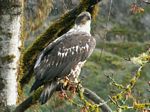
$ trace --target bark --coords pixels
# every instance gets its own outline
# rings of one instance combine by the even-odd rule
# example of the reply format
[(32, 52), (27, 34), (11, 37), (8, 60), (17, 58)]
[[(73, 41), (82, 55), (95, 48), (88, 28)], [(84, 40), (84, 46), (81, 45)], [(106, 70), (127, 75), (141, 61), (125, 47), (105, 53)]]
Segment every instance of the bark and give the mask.
[(46, 46), (55, 39), (69, 30), (74, 24), (74, 22), (76, 18), (81, 12), (86, 10), (90, 12), (94, 17), (95, 11), (95, 7), (93, 7), (101, 1), (102, 0), (82, 0), (80, 4), (72, 10), (65, 14), (59, 19), (57, 20), (41, 35), (36, 40), (24, 53), (22, 59), (22, 63), (20, 69), (21, 72), (22, 70), (22, 74), (20, 74), (20, 82), (22, 89), (24, 86), (24, 85), (28, 83), (31, 79), (33, 75), (33, 69), (36, 59), (36, 58), (39, 54), (45, 47)]
[(85, 97), (86, 97), (92, 101), (96, 104), (97, 104), (103, 103), (104, 104), (100, 106), (101, 110), (104, 112), (112, 112), (111, 108), (105, 103), (105, 101), (94, 92), (87, 88), (84, 88), (84, 93), (83, 93)]
[(20, 25), (21, 7), (21, 2), (18, 0), (0, 0), (0, 112), (7, 111), (7, 112), (10, 110), (6, 110), (8, 106), (15, 105), (16, 105), (17, 95), (17, 81), (16, 83), (17, 73), (18, 62), (20, 55), (20, 53), (19, 48), (21, 44), (20, 37)]

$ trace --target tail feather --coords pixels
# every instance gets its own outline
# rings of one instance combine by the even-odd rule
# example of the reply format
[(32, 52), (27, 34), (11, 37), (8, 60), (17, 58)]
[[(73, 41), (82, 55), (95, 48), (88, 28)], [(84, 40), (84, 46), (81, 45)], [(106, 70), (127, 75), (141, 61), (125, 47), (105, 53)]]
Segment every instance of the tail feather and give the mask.
[(59, 82), (53, 81), (52, 82), (45, 85), (44, 84), (44, 89), (42, 93), (41, 94), (40, 99), (39, 97), (39, 101), (41, 104), (45, 104), (47, 101), (53, 94), (57, 87), (58, 83)]

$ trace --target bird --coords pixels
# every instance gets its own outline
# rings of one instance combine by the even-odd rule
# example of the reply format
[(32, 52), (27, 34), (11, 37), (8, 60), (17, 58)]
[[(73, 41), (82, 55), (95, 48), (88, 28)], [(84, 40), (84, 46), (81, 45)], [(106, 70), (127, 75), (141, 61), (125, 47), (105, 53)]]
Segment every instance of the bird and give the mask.
[(48, 45), (40, 54), (37, 59), (34, 66), (35, 81), (32, 86), (30, 90), (30, 92), (32, 92), (38, 89), (39, 87), (44, 86), (44, 88), (39, 98), (39, 102), (44, 105), (50, 98), (56, 90), (57, 86), (59, 85), (60, 81), (68, 77), (68, 79), (74, 82), (78, 82), (78, 77), (80, 73), (82, 67), (86, 61), (92, 53), (94, 49), (96, 44), (96, 40), (95, 39), (91, 34), (90, 32), (91, 28), (91, 15), (89, 12), (85, 11), (81, 13), (80, 13), (75, 20), (75, 25), (66, 33), (59, 37)]

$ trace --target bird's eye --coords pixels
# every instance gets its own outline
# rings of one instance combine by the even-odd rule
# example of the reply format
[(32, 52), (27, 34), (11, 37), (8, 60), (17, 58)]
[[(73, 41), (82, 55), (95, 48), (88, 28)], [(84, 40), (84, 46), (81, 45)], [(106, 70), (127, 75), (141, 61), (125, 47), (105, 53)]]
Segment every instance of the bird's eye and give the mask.
[(87, 15), (87, 20), (91, 20), (92, 19), (88, 16)]

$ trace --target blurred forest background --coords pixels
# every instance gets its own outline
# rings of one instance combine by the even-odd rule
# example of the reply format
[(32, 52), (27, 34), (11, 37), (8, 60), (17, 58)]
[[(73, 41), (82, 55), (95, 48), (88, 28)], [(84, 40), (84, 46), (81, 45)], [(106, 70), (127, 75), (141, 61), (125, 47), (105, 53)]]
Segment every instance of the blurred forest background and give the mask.
[[(138, 67), (126, 59), (130, 57), (137, 56), (142, 52), (146, 52), (149, 47), (150, 49), (150, 5), (145, 3), (140, 0), (103, 0), (99, 5), (99, 12), (95, 20), (92, 21), (92, 30), (91, 32), (97, 40), (97, 45), (95, 50), (91, 57), (88, 60), (85, 66), (83, 67), (81, 75), (81, 81), (84, 86), (92, 90), (96, 93), (106, 101), (110, 98), (107, 97), (113, 95), (119, 91), (117, 88), (112, 85), (110, 80), (105, 75), (109, 75), (114, 78), (116, 82), (125, 85), (129, 83), (129, 81), (133, 76)], [(27, 0), (24, 5), (24, 25), (23, 34), (26, 38), (25, 47), (27, 47), (43, 32), (47, 29), (49, 25), (63, 14), (69, 10), (70, 10), (79, 4), (79, 0)], [(80, 108), (79, 110), (76, 106), (71, 105), (70, 101), (60, 99), (57, 94), (52, 98), (51, 98), (47, 104), (40, 106), (35, 106), (26, 112), (33, 112), (33, 110), (36, 112), (79, 112)], [(142, 75), (140, 79), (137, 83), (133, 90), (134, 96), (137, 101), (144, 102), (150, 102), (150, 87), (149, 83), (150, 79), (150, 64), (147, 64), (144, 68)], [(144, 9), (144, 12), (138, 13), (133, 13), (131, 10), (131, 6), (135, 3)], [(29, 97), (29, 90), (32, 85), (27, 85), (25, 88), (25, 95)], [(112, 107), (115, 111), (115, 106), (111, 103), (107, 103)], [(127, 112), (135, 112), (135, 110), (127, 110)], [(73, 98), (78, 102), (77, 99), (79, 98)]]

